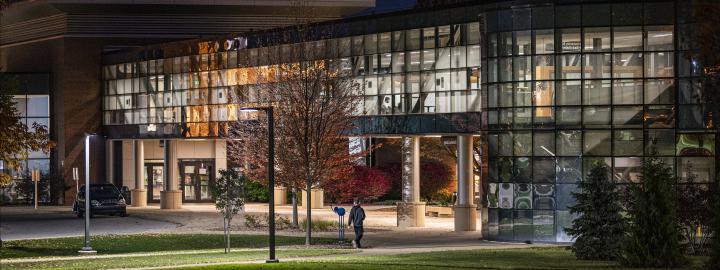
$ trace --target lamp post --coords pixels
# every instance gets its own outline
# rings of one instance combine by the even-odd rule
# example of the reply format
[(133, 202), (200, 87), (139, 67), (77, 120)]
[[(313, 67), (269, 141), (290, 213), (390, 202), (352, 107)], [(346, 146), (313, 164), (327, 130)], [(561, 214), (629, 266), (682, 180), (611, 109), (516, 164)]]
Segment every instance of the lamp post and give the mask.
[(273, 109), (271, 105), (267, 107), (241, 108), (241, 111), (258, 111), (262, 110), (267, 113), (268, 123), (268, 159), (267, 168), (268, 174), (269, 204), (268, 220), (269, 236), (269, 257), (266, 261), (266, 263), (275, 263), (279, 262), (275, 255), (275, 230), (276, 232), (274, 215), (275, 215), (274, 197), (273, 193), (275, 184), (274, 169), (274, 128)]
[(89, 229), (90, 225), (90, 206), (91, 202), (90, 197), (90, 137), (95, 136), (95, 134), (86, 134), (85, 139), (85, 205), (85, 209), (84, 213), (85, 217), (85, 234), (84, 245), (82, 249), (78, 251), (81, 254), (96, 254), (98, 251), (93, 250), (91, 246), (91, 242)]

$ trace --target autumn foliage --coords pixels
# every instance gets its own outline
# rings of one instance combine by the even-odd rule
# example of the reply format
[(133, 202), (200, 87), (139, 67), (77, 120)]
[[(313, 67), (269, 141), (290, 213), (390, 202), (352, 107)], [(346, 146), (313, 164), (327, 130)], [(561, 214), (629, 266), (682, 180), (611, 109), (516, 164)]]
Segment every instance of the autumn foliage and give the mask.
[[(420, 195), (424, 200), (429, 201), (440, 199), (438, 195), (440, 195), (451, 186), (453, 179), (452, 171), (448, 165), (439, 161), (431, 159), (421, 159), (420, 172)], [(400, 163), (389, 163), (381, 167), (381, 171), (389, 176), (391, 184), (389, 194), (395, 194), (400, 195), (402, 187), (402, 168)]]
[(325, 194), (332, 200), (340, 203), (351, 202), (356, 198), (366, 202), (374, 200), (384, 195), (390, 190), (391, 186), (390, 178), (384, 173), (378, 169), (364, 166), (354, 166), (352, 174), (350, 178), (344, 181), (336, 181), (328, 183), (325, 187)]

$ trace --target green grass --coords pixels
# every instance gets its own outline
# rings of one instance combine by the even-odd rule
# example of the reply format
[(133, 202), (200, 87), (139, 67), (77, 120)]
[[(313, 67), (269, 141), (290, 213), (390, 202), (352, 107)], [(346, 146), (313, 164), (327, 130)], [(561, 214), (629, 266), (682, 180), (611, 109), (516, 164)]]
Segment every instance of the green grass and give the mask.
[[(142, 234), (140, 235), (124, 235), (96, 236), (92, 238), (92, 246), (100, 254), (111, 254), (164, 251), (218, 249), (223, 248), (223, 234)], [(0, 250), (0, 258), (6, 259), (15, 258), (53, 256), (69, 256), (78, 255), (77, 251), (83, 246), (83, 237), (78, 237), (30, 240), (3, 241), (3, 246)], [(261, 235), (232, 235), (231, 243), (234, 248), (259, 248), (267, 246), (267, 236)], [(297, 237), (277, 236), (276, 241), (277, 245), (297, 245), (304, 244), (304, 237)], [(334, 239), (320, 238), (315, 238), (313, 244), (320, 244), (335, 243)]]
[[(245, 265), (239, 264), (215, 266), (186, 268), (195, 270), (206, 269), (336, 269), (340, 270), (355, 269), (380, 269), (385, 270), (408, 269), (621, 269), (616, 263), (604, 261), (586, 261), (576, 260), (573, 254), (563, 248), (523, 248), (521, 249), (481, 250), (459, 251), (449, 251), (395, 255), (371, 256), (373, 257), (359, 256), (354, 257), (346, 256), (324, 259), (316, 259), (303, 262), (290, 262), (273, 265)], [(692, 264), (683, 269), (700, 269), (704, 258), (693, 257)]]
[[(0, 268), (4, 270), (17, 269), (97, 269), (120, 268), (138, 268), (162, 266), (176, 266), (193, 264), (214, 263), (248, 262), (266, 259), (268, 255), (266, 250), (256, 250), (237, 250), (227, 254), (220, 252), (206, 252), (191, 254), (179, 254), (113, 258), (74, 259), (70, 260), (59, 260), (43, 262), (7, 263), (0, 264)], [(333, 249), (281, 249), (277, 251), (277, 256), (283, 258), (318, 256), (336, 254), (346, 254), (354, 251), (353, 250)]]

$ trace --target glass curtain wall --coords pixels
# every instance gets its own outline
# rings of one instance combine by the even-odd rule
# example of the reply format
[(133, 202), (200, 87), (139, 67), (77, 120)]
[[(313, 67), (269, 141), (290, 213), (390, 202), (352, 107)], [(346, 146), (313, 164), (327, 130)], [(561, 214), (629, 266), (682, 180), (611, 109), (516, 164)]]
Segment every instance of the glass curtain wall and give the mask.
[[(715, 135), (705, 133), (708, 124), (700, 104), (697, 77), (677, 78), (676, 62), (688, 61), (678, 56), (674, 17), (660, 18), (646, 14), (667, 14), (675, 8), (672, 2), (649, 5), (640, 3), (544, 7), (530, 9), (498, 11), (486, 17), (490, 20), (497, 20), (485, 35), (487, 52), (483, 60), (486, 64), (487, 110), (489, 156), (488, 193), (488, 238), (509, 241), (569, 242), (573, 240), (563, 231), (574, 219), (567, 208), (575, 203), (571, 193), (578, 191), (578, 185), (595, 161), (604, 162), (612, 168), (612, 178), (620, 186), (640, 182), (641, 162), (645, 156), (659, 156), (677, 171), (680, 182), (692, 173), (704, 184), (714, 180)], [(698, 63), (686, 63), (690, 68)], [(676, 91), (679, 80), (680, 94)]]
[(289, 63), (295, 49), (303, 49), (316, 60), (324, 60), (343, 70), (350, 71), (353, 80), (361, 86), (358, 96), (362, 101), (357, 115), (397, 115), (476, 112), (480, 111), (480, 22), (472, 22), (362, 35), (269, 47), (210, 53), (105, 66), (104, 125), (139, 125), (141, 134), (166, 131), (171, 135), (177, 123), (187, 124), (189, 137), (221, 136), (225, 122), (238, 120), (240, 104), (257, 101), (261, 95), (257, 88), (258, 79), (274, 77), (277, 66), (268, 62), (279, 62), (268, 56), (270, 52), (281, 54), (280, 59)]

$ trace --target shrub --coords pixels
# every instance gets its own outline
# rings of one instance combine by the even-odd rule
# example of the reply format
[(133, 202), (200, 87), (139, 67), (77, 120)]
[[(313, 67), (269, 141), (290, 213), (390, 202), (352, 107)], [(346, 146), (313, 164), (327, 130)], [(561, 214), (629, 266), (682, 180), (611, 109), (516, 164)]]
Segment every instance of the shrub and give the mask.
[[(245, 226), (249, 228), (263, 228), (268, 227), (268, 214), (245, 214)], [(292, 224), (289, 218), (276, 214), (275, 216), (276, 230), (284, 230), (292, 228)]]
[[(447, 192), (442, 192), (450, 186), (454, 178), (448, 165), (439, 161), (431, 159), (421, 159), (420, 172), (420, 194), (423, 199), (427, 201), (440, 200), (444, 199), (443, 195), (448, 196)], [(383, 166), (379, 167), (390, 179), (391, 185), (387, 196), (382, 199), (400, 199), (402, 187), (402, 165), (399, 163), (390, 163)]]
[(620, 261), (624, 266), (639, 267), (659, 267), (664, 268), (681, 266), (686, 262), (679, 242), (681, 238), (680, 230), (677, 224), (677, 196), (674, 184), (676, 180), (674, 172), (662, 160), (652, 157), (647, 157), (642, 163), (642, 183), (629, 187), (629, 199), (628, 213), (630, 217), (629, 235), (623, 247), (623, 253)]
[(258, 228), (263, 226), (263, 220), (266, 220), (266, 218), (262, 218), (261, 216), (255, 215), (247, 214), (243, 217), (245, 217), (245, 221), (244, 223), (246, 227), (251, 228)]
[(349, 180), (341, 180), (328, 183), (325, 187), (325, 193), (331, 201), (342, 202), (352, 202), (354, 198), (359, 198), (365, 201), (372, 201), (387, 193), (390, 188), (390, 179), (382, 172), (375, 168), (360, 166), (353, 166), (353, 174)]
[(709, 234), (712, 233), (714, 234), (710, 241), (709, 250), (709, 259), (707, 262), (707, 269), (720, 269), (720, 201), (720, 191), (716, 185), (712, 185), (711, 190), (710, 210), (711, 214), (710, 228), (711, 230), (705, 233)]
[[(337, 230), (338, 226), (338, 222), (336, 221), (332, 221), (316, 219), (312, 219), (312, 231), (315, 232), (324, 232)], [(304, 219), (300, 221), (300, 228), (303, 232), (304, 231), (306, 230), (307, 224), (306, 226), (307, 219)]]
[[(707, 209), (711, 209), (710, 202), (712, 195), (710, 185), (700, 184), (697, 178), (697, 174), (693, 172), (692, 163), (684, 164), (686, 172), (690, 172), (678, 186), (678, 226), (680, 226), (682, 234), (687, 245), (688, 253), (694, 255), (704, 255), (706, 247), (710, 237), (710, 225), (712, 212)], [(698, 233), (698, 228), (701, 233)]]
[(592, 260), (613, 260), (618, 258), (620, 254), (622, 241), (626, 226), (622, 214), (621, 197), (615, 189), (615, 184), (610, 178), (610, 169), (602, 162), (594, 162), (586, 180), (580, 183), (580, 193), (573, 193), (577, 203), (569, 209), (572, 214), (579, 214), (578, 218), (573, 221), (571, 228), (567, 228), (565, 232), (576, 238), (571, 248), (577, 259)]
[(245, 189), (245, 195), (247, 201), (256, 202), (268, 202), (269, 198), (269, 192), (267, 187), (256, 181), (250, 181), (246, 182)]

